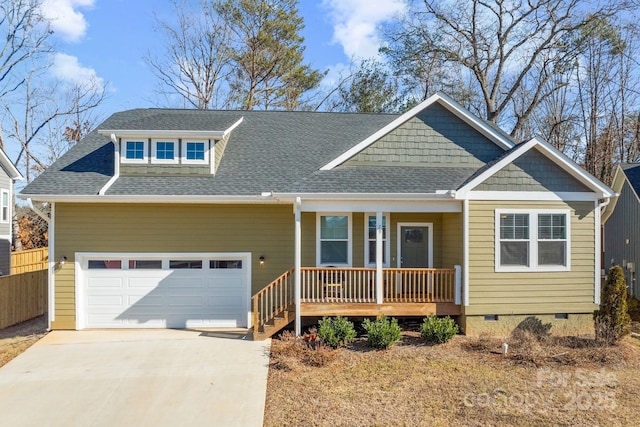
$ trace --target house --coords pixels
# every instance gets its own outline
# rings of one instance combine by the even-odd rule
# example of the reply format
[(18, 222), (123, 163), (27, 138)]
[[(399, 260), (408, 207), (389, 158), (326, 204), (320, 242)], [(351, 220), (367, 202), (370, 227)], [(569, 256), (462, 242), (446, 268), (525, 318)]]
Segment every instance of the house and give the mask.
[(640, 200), (638, 196), (640, 189), (640, 163), (617, 165), (612, 184), (612, 189), (619, 195), (612, 198), (610, 202), (606, 207), (602, 217), (604, 225), (604, 245), (603, 266), (607, 268), (613, 265), (620, 265), (623, 269), (629, 293), (638, 298), (640, 297), (640, 285), (637, 280), (637, 269), (640, 264)]
[(0, 148), (0, 245), (0, 275), (7, 275), (11, 274), (11, 254), (12, 250), (13, 212), (14, 181), (24, 179), (13, 163), (9, 159), (4, 151)]
[(172, 327), (254, 327), (255, 337), (268, 337), (293, 320), (299, 333), (304, 318), (338, 314), (354, 317), (388, 315), (396, 316), (453, 315), (468, 335), (482, 332), (507, 333), (530, 315), (553, 325), (552, 331), (572, 333), (592, 331), (592, 312), (598, 305), (600, 293), (600, 209), (615, 193), (547, 143), (536, 139), (518, 144), (502, 131), (474, 116), (444, 94), (436, 94), (402, 115), (306, 112), (139, 109), (115, 113), (22, 191), (21, 198), (51, 202), (50, 241), (50, 320), (53, 329)]

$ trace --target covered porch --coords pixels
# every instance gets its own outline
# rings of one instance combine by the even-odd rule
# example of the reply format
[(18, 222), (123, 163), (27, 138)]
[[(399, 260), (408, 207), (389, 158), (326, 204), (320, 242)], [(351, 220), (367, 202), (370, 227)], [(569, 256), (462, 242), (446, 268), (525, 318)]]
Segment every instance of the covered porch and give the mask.
[(386, 315), (395, 316), (460, 315), (461, 311), (463, 288), (463, 215), (461, 202), (442, 195), (436, 200), (406, 200), (383, 203), (367, 201), (338, 201), (326, 202), (297, 200), (294, 206), (295, 222), (294, 268), (286, 272), (254, 296), (252, 309), (254, 330), (265, 331), (272, 325), (275, 332), (295, 320), (296, 334), (301, 334), (301, 317), (337, 316), (366, 317)]

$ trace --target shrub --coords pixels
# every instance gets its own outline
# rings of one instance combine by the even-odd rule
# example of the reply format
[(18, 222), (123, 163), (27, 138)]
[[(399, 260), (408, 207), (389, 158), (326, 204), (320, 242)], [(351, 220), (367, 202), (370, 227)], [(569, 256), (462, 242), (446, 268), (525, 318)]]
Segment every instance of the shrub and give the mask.
[(620, 266), (614, 266), (609, 269), (608, 277), (602, 290), (600, 305), (600, 309), (594, 312), (594, 323), (596, 339), (609, 343), (614, 343), (629, 333), (630, 317), (627, 311), (627, 298), (626, 283), (623, 271)]
[(353, 341), (356, 335), (356, 332), (353, 323), (346, 318), (340, 316), (334, 317), (336, 318), (326, 317), (319, 321), (318, 337), (327, 345), (335, 349), (339, 347), (345, 346)]
[(397, 319), (393, 318), (389, 319), (385, 316), (375, 321), (364, 319), (363, 326), (367, 333), (367, 341), (369, 346), (380, 349), (392, 347), (391, 346), (401, 338), (401, 330), (398, 324)]
[(443, 318), (439, 318), (434, 315), (425, 318), (421, 326), (421, 334), (427, 341), (437, 343), (445, 343), (452, 339), (458, 332), (458, 327), (453, 319), (448, 316)]

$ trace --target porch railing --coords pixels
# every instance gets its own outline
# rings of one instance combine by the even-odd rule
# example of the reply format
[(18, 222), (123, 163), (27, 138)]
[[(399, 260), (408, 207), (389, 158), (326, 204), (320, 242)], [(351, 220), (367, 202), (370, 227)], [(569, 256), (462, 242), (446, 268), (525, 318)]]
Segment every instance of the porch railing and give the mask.
[[(376, 303), (376, 268), (320, 268), (302, 267), (301, 272), (301, 303)], [(383, 273), (383, 303), (411, 303), (456, 302), (459, 298), (459, 277), (456, 269), (400, 268), (384, 268)]]
[(252, 322), (255, 329), (271, 321), (289, 307), (294, 301), (294, 279), (293, 274), (294, 270), (290, 269), (272, 282), (252, 297), (253, 313), (253, 318)]

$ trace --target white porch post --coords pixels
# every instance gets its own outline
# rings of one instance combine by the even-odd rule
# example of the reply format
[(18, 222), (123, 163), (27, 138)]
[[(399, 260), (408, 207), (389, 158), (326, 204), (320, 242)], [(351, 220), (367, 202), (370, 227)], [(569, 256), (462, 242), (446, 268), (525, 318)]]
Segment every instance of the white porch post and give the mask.
[(376, 304), (383, 304), (383, 255), (383, 217), (382, 212), (378, 211), (376, 213)]
[(454, 266), (455, 272), (455, 304), (460, 306), (461, 302), (461, 295), (462, 287), (461, 282), (462, 284), (461, 271), (461, 267), (460, 265), (456, 265)]
[(294, 280), (295, 317), (295, 330), (296, 336), (301, 336), (301, 315), (300, 311), (301, 291), (301, 201), (300, 197), (297, 197), (294, 205), (295, 221), (295, 247)]

